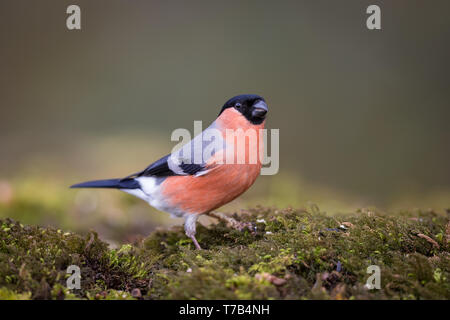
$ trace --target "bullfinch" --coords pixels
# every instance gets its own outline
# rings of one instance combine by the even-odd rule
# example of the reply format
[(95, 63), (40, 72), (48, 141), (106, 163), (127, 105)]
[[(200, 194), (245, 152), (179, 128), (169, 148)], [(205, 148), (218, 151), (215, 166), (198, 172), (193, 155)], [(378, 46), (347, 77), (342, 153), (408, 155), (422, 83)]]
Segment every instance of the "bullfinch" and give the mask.
[[(262, 132), (264, 127), (268, 107), (264, 99), (257, 95), (246, 94), (233, 97), (224, 104), (216, 120), (207, 128), (179, 149), (163, 157), (150, 165), (146, 169), (123, 178), (90, 181), (73, 185), (71, 188), (113, 188), (126, 192), (142, 199), (157, 209), (185, 219), (184, 227), (186, 235), (191, 238), (196, 248), (201, 249), (196, 237), (196, 221), (201, 214), (206, 214), (218, 218), (222, 217), (214, 215), (213, 211), (236, 198), (243, 193), (253, 184), (260, 173), (263, 148)], [(242, 157), (242, 148), (245, 149)]]

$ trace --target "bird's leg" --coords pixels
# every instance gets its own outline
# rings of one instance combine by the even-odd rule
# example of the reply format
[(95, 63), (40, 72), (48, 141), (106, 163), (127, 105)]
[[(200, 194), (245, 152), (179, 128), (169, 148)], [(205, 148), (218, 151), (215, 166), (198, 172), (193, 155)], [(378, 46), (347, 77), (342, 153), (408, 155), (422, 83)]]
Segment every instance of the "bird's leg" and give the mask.
[(236, 229), (240, 231), (242, 231), (246, 228), (252, 232), (253, 234), (255, 231), (255, 229), (253, 225), (249, 222), (240, 222), (235, 219), (224, 214), (220, 212), (208, 212), (207, 215), (214, 218), (221, 220), (228, 224), (231, 228)]
[(196, 249), (201, 250), (201, 248), (196, 238), (195, 239), (196, 229), (196, 222), (198, 218), (198, 214), (186, 214), (185, 222), (184, 227), (186, 235), (190, 238), (191, 238), (196, 248)]

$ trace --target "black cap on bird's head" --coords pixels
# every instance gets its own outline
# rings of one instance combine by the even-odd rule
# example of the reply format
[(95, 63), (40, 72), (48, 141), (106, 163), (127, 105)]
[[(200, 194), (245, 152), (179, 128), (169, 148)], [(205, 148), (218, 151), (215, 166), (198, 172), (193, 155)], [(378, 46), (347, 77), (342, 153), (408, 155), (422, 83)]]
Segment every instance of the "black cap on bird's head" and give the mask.
[(253, 124), (261, 124), (265, 119), (266, 115), (268, 111), (268, 107), (265, 101), (261, 96), (249, 94), (236, 96), (227, 101), (224, 105), (219, 115), (224, 111), (229, 108), (233, 108), (239, 112), (248, 120)]

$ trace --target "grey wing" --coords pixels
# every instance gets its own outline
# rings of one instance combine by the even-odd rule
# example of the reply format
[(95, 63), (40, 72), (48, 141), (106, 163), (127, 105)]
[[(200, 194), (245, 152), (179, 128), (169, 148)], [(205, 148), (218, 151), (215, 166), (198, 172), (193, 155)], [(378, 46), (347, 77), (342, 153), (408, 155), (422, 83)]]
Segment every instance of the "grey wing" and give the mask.
[(130, 175), (124, 178), (125, 179), (136, 177), (150, 176), (163, 177), (181, 175), (193, 175), (205, 169), (202, 165), (190, 164), (185, 163), (181, 162), (178, 164), (174, 164), (171, 158), (172, 154), (170, 154), (165, 156), (151, 164), (145, 169), (139, 172)]
[(190, 141), (179, 149), (171, 154), (167, 160), (169, 168), (174, 172), (181, 175), (186, 174), (200, 176), (208, 172), (208, 162), (215, 153), (226, 148), (226, 143), (222, 136), (221, 132), (215, 128), (214, 122), (211, 126), (206, 129), (200, 134), (196, 136)]
[[(214, 129), (214, 125), (212, 125), (203, 132), (187, 143), (178, 150), (161, 158), (150, 165), (144, 170), (131, 175), (125, 178), (147, 176), (155, 176), (160, 177), (180, 175), (194, 175), (199, 176), (208, 172), (206, 165), (208, 158), (216, 152), (224, 148), (225, 147), (225, 143), (220, 132)], [(204, 150), (209, 151), (204, 154)]]

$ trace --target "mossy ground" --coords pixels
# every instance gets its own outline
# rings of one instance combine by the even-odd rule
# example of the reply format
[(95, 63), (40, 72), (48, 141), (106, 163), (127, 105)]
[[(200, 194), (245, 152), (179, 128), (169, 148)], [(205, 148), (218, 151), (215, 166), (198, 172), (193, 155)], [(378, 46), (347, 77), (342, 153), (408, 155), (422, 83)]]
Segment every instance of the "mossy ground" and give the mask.
[[(450, 233), (449, 214), (430, 211), (400, 212), (394, 215), (385, 214), (374, 209), (364, 209), (352, 214), (329, 216), (314, 206), (307, 209), (290, 209), (256, 208), (235, 216), (239, 220), (256, 224), (256, 234), (229, 229), (223, 222), (206, 227), (198, 226), (197, 238), (205, 250), (195, 251), (191, 240), (184, 235), (182, 227), (156, 231), (147, 238), (123, 246), (119, 249), (111, 249), (93, 232), (83, 236), (55, 229), (24, 225), (8, 219), (0, 220), (0, 299), (222, 299), (450, 299)], [(78, 265), (81, 269), (81, 290), (66, 289), (67, 270), (68, 265)], [(378, 265), (381, 270), (381, 289), (368, 290), (365, 286), (368, 276), (367, 267), (371, 265)]]

